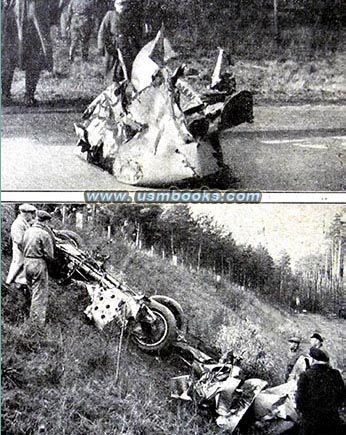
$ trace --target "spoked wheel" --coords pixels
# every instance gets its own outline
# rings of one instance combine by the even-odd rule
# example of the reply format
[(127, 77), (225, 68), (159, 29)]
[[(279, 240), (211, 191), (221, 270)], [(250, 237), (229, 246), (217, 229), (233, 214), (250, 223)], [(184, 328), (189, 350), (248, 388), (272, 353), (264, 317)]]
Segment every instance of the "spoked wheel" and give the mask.
[(176, 339), (176, 321), (174, 315), (168, 308), (157, 302), (152, 300), (146, 304), (153, 314), (153, 318), (149, 321), (143, 320), (139, 321), (133, 330), (132, 335), (134, 342), (143, 350), (150, 353), (156, 353), (156, 352), (168, 349)]

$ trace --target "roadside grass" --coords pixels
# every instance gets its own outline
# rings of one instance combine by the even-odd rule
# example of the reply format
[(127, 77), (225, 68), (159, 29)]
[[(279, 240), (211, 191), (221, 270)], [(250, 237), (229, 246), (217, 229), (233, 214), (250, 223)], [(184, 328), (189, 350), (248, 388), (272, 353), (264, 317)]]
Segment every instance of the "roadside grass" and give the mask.
[[(243, 35), (243, 39), (238, 35), (236, 41), (224, 40), (222, 45), (230, 53), (232, 65), (230, 69), (234, 72), (239, 90), (247, 89), (253, 92), (257, 103), (266, 103), (333, 102), (344, 101), (346, 88), (343, 70), (345, 56), (342, 51), (319, 51), (309, 56), (309, 50), (303, 47), (299, 49), (298, 41), (286, 42), (286, 48), (281, 50), (276, 48), (271, 38), (265, 35), (260, 42), (253, 43), (256, 32)], [(91, 42), (89, 61), (83, 63), (78, 55), (74, 63), (68, 61), (68, 43), (58, 37), (56, 29), (53, 27), (54, 55), (55, 65), (53, 73), (43, 72), (37, 90), (37, 99), (46, 104), (59, 105), (75, 105), (81, 110), (109, 84), (109, 79), (104, 78), (104, 59), (97, 54), (95, 35)], [(212, 38), (213, 43), (203, 43), (188, 41), (186, 33), (175, 35), (168, 35), (178, 55), (175, 64), (185, 62), (193, 73), (185, 78), (199, 91), (204, 91), (209, 84), (218, 54), (217, 41)], [(12, 88), (12, 93), (15, 100), (23, 100), (25, 87), (24, 72), (16, 71)]]
[[(179, 435), (209, 435), (222, 433), (210, 416), (200, 412), (194, 403), (182, 403), (170, 398), (169, 382), (171, 377), (190, 373), (175, 354), (151, 356), (141, 352), (125, 335), (120, 347), (120, 329), (111, 326), (100, 332), (86, 321), (83, 311), (88, 304), (88, 296), (84, 290), (73, 285), (59, 285), (51, 280), (47, 325), (43, 332), (36, 332), (22, 316), (22, 308), (13, 291), (3, 286), (2, 295), (2, 431), (8, 435), (47, 433), (54, 435), (76, 434)], [(237, 355), (242, 355), (243, 376), (264, 378), (271, 385), (282, 383), (286, 364), (287, 338), (292, 334), (301, 334), (304, 340), (304, 347), (308, 349), (308, 337), (317, 329), (326, 339), (326, 347), (339, 366), (343, 363), (341, 320), (330, 320), (317, 315), (303, 314), (297, 315), (267, 304), (253, 293), (229, 283), (216, 283), (212, 275), (189, 270), (183, 265), (174, 266), (164, 259), (136, 249), (116, 234), (110, 242), (90, 228), (81, 233), (90, 252), (111, 255), (107, 267), (114, 273), (118, 273), (140, 293), (168, 295), (181, 302), (188, 320), (188, 340), (206, 351), (211, 350), (219, 353), (230, 348)], [(3, 236), (6, 243), (14, 212), (3, 206)], [(5, 242), (3, 247), (2, 270), (5, 278), (9, 265), (10, 256)], [(118, 351), (121, 347), (119, 376), (116, 383)], [(259, 433), (251, 429), (242, 429), (242, 434)]]

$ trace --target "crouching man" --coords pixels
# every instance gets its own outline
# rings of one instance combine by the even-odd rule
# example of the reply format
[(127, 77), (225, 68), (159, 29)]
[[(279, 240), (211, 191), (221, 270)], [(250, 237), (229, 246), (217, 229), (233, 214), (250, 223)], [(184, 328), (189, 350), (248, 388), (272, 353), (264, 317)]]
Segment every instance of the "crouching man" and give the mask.
[(31, 293), (31, 297), (30, 318), (34, 324), (40, 327), (44, 326), (46, 319), (46, 314), (48, 302), (48, 270), (47, 263), (54, 260), (54, 249), (55, 243), (50, 228), (46, 225), (51, 218), (51, 214), (39, 209), (35, 223), (25, 232), (23, 239), (24, 267), (27, 283)]

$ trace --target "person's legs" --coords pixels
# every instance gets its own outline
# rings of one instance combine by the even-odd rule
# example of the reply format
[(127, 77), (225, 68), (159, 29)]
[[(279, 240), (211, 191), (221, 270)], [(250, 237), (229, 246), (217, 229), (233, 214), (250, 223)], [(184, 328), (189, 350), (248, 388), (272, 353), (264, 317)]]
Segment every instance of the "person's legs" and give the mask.
[(89, 46), (92, 30), (92, 20), (86, 20), (86, 21), (81, 28), (81, 35), (82, 55), (82, 60), (87, 62), (88, 58)]
[(31, 64), (26, 66), (25, 77), (25, 87), (26, 85), (25, 94), (25, 103), (28, 105), (35, 105), (36, 101), (34, 97), (37, 86), (40, 76), (41, 69), (39, 65), (38, 64), (30, 63)]
[(25, 66), (25, 103), (28, 105), (36, 105), (35, 94), (40, 75), (44, 61), (44, 56), (41, 47), (40, 41), (34, 37), (34, 33), (32, 33), (32, 40), (28, 43), (26, 47)]
[(11, 88), (15, 67), (15, 63), (10, 62), (6, 61), (4, 62), (2, 59), (2, 67), (1, 76), (2, 84), (1, 82), (2, 88), (2, 95), (3, 103), (11, 99)]
[(72, 63), (74, 60), (77, 47), (80, 36), (79, 22), (78, 17), (73, 16), (71, 20), (70, 31), (70, 36), (71, 42), (70, 40), (69, 59)]
[(46, 315), (48, 300), (48, 275), (46, 263), (43, 259), (26, 259), (25, 264), (25, 268), (28, 284), (31, 291), (31, 298), (30, 317), (33, 323), (39, 326), (44, 326), (46, 319)]

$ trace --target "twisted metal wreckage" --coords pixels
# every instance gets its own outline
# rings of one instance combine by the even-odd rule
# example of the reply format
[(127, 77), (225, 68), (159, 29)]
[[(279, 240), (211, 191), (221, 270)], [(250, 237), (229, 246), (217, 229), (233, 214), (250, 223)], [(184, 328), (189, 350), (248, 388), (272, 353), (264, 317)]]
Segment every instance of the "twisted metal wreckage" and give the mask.
[(131, 185), (158, 186), (183, 184), (190, 181), (211, 182), (217, 179), (222, 180), (229, 172), (229, 168), (224, 164), (219, 137), (220, 132), (245, 122), (253, 122), (253, 95), (248, 91), (235, 92), (235, 80), (230, 73), (221, 73), (223, 50), (220, 50), (209, 91), (198, 95), (182, 77), (186, 66), (181, 65), (173, 71), (168, 67), (175, 54), (161, 29), (156, 38), (144, 46), (134, 61), (130, 80), (123, 63), (125, 80), (121, 83), (114, 83), (99, 95), (83, 113), (83, 122), (74, 125), (82, 155), (89, 162), (98, 165), (112, 173), (118, 181)]
[(174, 351), (190, 369), (190, 374), (172, 378), (171, 397), (187, 401), (196, 400), (201, 407), (208, 407), (217, 413), (216, 424), (232, 433), (252, 404), (257, 424), (266, 427), (266, 433), (279, 434), (293, 426), (297, 419), (294, 397), (297, 384), (294, 380), (276, 387), (265, 389), (267, 382), (260, 379), (243, 379), (238, 359), (230, 352), (217, 360), (188, 344), (185, 338), (186, 323), (181, 305), (170, 297), (159, 295), (151, 296), (139, 295), (124, 282), (107, 272), (102, 264), (81, 248), (82, 241), (76, 233), (66, 230), (53, 230), (56, 243), (56, 260), (51, 273), (53, 277), (62, 281), (70, 281), (85, 288), (90, 296), (91, 302), (84, 312), (100, 330), (110, 324), (118, 324), (122, 331), (126, 330), (136, 345), (144, 351), (151, 353), (166, 351)]

